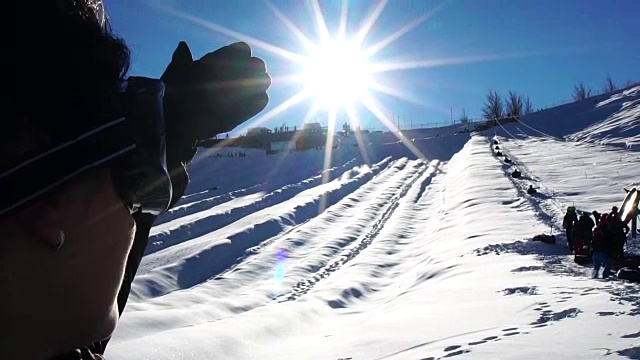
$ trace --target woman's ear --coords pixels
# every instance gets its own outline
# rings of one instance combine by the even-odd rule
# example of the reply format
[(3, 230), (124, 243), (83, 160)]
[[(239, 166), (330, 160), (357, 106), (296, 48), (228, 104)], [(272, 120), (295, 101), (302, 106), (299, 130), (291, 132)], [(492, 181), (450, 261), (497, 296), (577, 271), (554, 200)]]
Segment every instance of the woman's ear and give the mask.
[(53, 222), (35, 223), (32, 236), (43, 245), (53, 252), (56, 252), (62, 249), (66, 236), (64, 230), (63, 230)]
[(108, 187), (111, 181), (110, 172), (106, 168), (86, 175), (72, 182), (56, 193), (28, 208), (16, 215), (16, 225), (20, 228), (16, 229), (51, 251), (57, 251), (61, 249), (66, 239), (67, 232), (76, 233), (79, 227), (87, 226), (93, 222), (98, 221), (110, 212), (114, 210), (113, 206), (121, 204), (108, 199), (107, 194), (109, 194)]
[(22, 228), (23, 232), (40, 245), (51, 251), (57, 251), (61, 249), (64, 244), (65, 238), (65, 233), (61, 226), (61, 221), (59, 213), (56, 209), (57, 205), (48, 201), (44, 201), (29, 208), (17, 215), (18, 222)]

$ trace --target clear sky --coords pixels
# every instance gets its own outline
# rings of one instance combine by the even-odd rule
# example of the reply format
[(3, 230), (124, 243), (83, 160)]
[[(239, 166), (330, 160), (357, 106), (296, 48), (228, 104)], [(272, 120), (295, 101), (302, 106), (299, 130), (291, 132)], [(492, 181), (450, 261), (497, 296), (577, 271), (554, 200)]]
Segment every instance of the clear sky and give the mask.
[[(529, 96), (535, 108), (551, 106), (570, 99), (574, 83), (581, 82), (599, 92), (608, 73), (620, 85), (630, 80), (640, 81), (640, 0), (393, 0), (386, 2), (358, 0), (270, 0), (105, 0), (112, 27), (128, 42), (133, 56), (131, 75), (159, 77), (169, 61), (178, 42), (185, 39), (196, 58), (239, 39), (247, 41), (254, 48), (254, 55), (263, 58), (274, 81), (268, 92), (271, 100), (267, 108), (252, 120), (262, 120), (267, 127), (301, 124), (303, 120), (327, 122), (333, 105), (339, 124), (349, 117), (341, 99), (348, 98), (359, 121), (368, 128), (384, 127), (377, 117), (393, 118), (401, 126), (450, 122), (458, 117), (463, 108), (471, 118), (478, 118), (487, 92), (494, 89), (503, 94), (510, 90)], [(327, 44), (339, 38), (341, 19), (345, 19), (344, 34), (349, 47), (339, 53), (326, 53)], [(361, 43), (355, 46), (353, 41), (369, 18), (374, 20)], [(347, 56), (353, 52), (357, 60), (362, 52), (376, 45), (377, 50), (362, 63)], [(282, 103), (306, 90), (297, 105), (286, 107)], [(316, 15), (321, 14), (330, 35), (323, 38), (322, 23)], [(327, 63), (346, 64), (340, 68), (326, 68)], [(309, 41), (303, 40), (295, 32), (303, 34)], [(314, 60), (324, 64), (314, 68)], [(250, 125), (246, 124), (235, 132), (240, 132)], [(337, 85), (327, 90), (328, 82)], [(333, 69), (338, 75), (327, 75)]]

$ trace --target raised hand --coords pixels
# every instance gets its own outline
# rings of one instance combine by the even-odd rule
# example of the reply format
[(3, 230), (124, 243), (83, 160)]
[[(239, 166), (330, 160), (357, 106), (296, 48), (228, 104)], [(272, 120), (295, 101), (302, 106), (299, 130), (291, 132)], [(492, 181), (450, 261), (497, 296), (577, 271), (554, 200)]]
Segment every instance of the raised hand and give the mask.
[(229, 131), (258, 113), (268, 104), (268, 98), (266, 91), (272, 82), (261, 59), (251, 56), (251, 48), (245, 42), (237, 42), (208, 53), (198, 60), (193, 61), (190, 49), (185, 42), (180, 42), (174, 53), (171, 62), (161, 77), (166, 87), (164, 105), (167, 132), (168, 152), (187, 147), (192, 147), (197, 140), (211, 138), (217, 134)]

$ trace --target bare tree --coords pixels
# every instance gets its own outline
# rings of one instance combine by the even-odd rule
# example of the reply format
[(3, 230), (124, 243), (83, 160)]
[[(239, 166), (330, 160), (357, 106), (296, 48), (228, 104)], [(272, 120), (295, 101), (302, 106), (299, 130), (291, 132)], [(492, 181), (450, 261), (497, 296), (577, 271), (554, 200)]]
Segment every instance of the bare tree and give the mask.
[(640, 82), (635, 81), (631, 80), (627, 80), (624, 86), (624, 88), (627, 88), (635, 85), (640, 84)]
[(464, 125), (468, 124), (472, 121), (471, 120), (463, 107), (460, 117), (458, 119), (459, 122)]
[(573, 95), (572, 96), (574, 101), (584, 100), (585, 99), (591, 96), (592, 90), (589, 88), (585, 86), (583, 82), (579, 82), (581, 83), (574, 85)]
[(486, 102), (483, 108), (483, 117), (486, 119), (499, 119), (504, 117), (504, 108), (502, 100), (500, 96), (494, 89), (493, 91), (488, 92)]
[(611, 77), (609, 73), (606, 78), (604, 86), (603, 85), (602, 93), (609, 93), (614, 91), (617, 90), (617, 87), (615, 83)]
[(509, 91), (508, 96), (506, 100), (506, 116), (511, 117), (518, 118), (523, 115), (523, 101), (522, 97), (513, 91)]
[(533, 113), (534, 111), (531, 100), (530, 100), (529, 96), (527, 96), (524, 98), (523, 105), (523, 114), (526, 115)]

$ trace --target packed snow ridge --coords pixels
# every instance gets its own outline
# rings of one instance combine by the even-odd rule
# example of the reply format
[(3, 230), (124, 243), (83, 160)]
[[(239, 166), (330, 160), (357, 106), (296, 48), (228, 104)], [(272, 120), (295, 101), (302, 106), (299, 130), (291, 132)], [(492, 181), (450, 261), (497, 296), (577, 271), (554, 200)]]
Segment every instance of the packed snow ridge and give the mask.
[[(590, 266), (576, 264), (567, 247), (561, 224), (567, 206), (574, 205), (580, 210), (608, 212), (626, 196), (623, 189), (640, 183), (640, 86), (535, 113), (516, 122), (478, 133), (461, 133), (456, 126), (413, 132), (400, 140), (388, 132), (347, 136), (327, 160), (326, 149), (264, 155), (262, 151), (242, 149), (248, 156), (239, 158), (217, 157), (213, 149), (201, 149), (190, 171), (192, 180), (186, 197), (155, 226), (125, 311), (106, 355), (114, 359), (431, 359), (455, 357), (474, 359), (640, 359), (640, 284), (613, 279), (592, 279)], [(640, 239), (628, 236), (626, 252), (640, 254)], [(556, 244), (530, 241), (536, 234), (555, 234)], [(511, 164), (496, 156), (495, 143), (512, 160)], [(530, 184), (539, 191), (531, 197), (525, 193)], [(516, 167), (523, 175), (517, 179), (510, 175)]]

